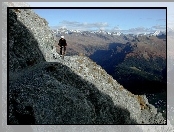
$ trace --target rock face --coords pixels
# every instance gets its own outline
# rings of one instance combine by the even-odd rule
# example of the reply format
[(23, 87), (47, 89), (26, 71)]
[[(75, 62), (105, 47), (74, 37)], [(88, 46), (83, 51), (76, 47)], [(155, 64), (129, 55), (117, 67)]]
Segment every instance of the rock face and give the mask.
[(166, 124), (165, 120), (159, 112), (158, 114), (156, 108), (149, 104), (145, 96), (140, 96), (134, 95), (125, 89), (119, 84), (99, 66), (88, 58), (84, 56), (65, 56), (63, 61), (57, 54), (54, 46), (55, 40), (52, 33), (49, 29), (47, 22), (38, 16), (30, 9), (9, 9), (8, 16), (9, 26), (9, 55), (8, 57), (9, 67), (8, 108), (8, 124)]
[(32, 10), (24, 9), (10, 9), (9, 12), (9, 40), (9, 61), (10, 71), (16, 71), (25, 68), (25, 67), (34, 65), (43, 61), (50, 61), (52, 58), (53, 44), (54, 46), (55, 41), (51, 31), (47, 25), (49, 25), (48, 24), (45, 19), (39, 18)]

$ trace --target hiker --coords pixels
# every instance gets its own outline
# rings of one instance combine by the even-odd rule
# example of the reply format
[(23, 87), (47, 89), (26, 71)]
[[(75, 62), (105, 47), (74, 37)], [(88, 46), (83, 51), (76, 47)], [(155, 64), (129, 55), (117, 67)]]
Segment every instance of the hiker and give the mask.
[(65, 54), (66, 50), (66, 48), (67, 44), (65, 38), (64, 40), (64, 36), (61, 36), (61, 40), (60, 38), (58, 45), (60, 46), (60, 54), (62, 57), (62, 48), (63, 50), (63, 56)]

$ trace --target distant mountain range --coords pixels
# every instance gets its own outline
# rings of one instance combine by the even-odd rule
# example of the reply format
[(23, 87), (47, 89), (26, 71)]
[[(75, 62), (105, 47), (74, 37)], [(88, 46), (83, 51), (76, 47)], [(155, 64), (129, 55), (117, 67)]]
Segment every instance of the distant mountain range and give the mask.
[(166, 35), (166, 32), (164, 31), (157, 30), (153, 32), (149, 33), (145, 33), (133, 34), (125, 34), (121, 32), (116, 32), (112, 31), (114, 32), (109, 32), (104, 30), (92, 31), (88, 31), (74, 30), (70, 30), (66, 28), (60, 28), (58, 29), (52, 29), (53, 32), (58, 35), (61, 34), (71, 34), (75, 33), (80, 34), (101, 34), (114, 36), (118, 36), (123, 35), (123, 36), (125, 35), (129, 35), (138, 36), (136, 35), (144, 36), (142, 35), (151, 36), (155, 36)]

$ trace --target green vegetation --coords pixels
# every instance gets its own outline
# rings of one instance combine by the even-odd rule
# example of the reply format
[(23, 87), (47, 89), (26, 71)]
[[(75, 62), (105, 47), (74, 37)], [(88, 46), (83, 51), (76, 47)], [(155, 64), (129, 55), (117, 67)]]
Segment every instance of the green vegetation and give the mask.
[(143, 58), (140, 58), (130, 57), (126, 59), (125, 58), (124, 62), (119, 65), (121, 67), (135, 67), (141, 70), (142, 71), (144, 71), (148, 73), (152, 74), (156, 76), (161, 76), (161, 72), (166, 66), (166, 61), (164, 59), (160, 58), (151, 58), (147, 60)]
[(115, 67), (115, 72), (113, 73), (113, 77), (121, 84), (126, 88), (132, 92), (136, 94), (145, 93), (152, 93), (166, 90), (166, 81), (163, 80), (163, 74), (162, 72), (166, 65), (164, 60), (163, 60), (159, 58), (153, 59), (149, 59), (148, 61), (143, 58), (139, 59), (131, 57), (125, 60), (120, 64)]

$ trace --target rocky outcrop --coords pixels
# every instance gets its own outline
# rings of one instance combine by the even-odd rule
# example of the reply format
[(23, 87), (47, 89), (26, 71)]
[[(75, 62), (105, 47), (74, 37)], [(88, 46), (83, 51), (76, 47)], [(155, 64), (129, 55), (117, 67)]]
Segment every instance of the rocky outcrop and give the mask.
[(33, 66), (31, 65), (37, 64), (43, 61), (49, 61), (51, 60), (53, 56), (52, 52), (54, 49), (53, 44), (54, 46), (55, 41), (51, 30), (49, 29), (47, 21), (45, 19), (41, 18), (37, 15), (31, 10), (27, 9), (9, 9), (9, 15), (8, 13), (9, 21), (9, 65), (10, 71), (16, 71), (24, 68), (28, 66)]
[(8, 124), (166, 124), (165, 120), (159, 112), (158, 114), (156, 108), (149, 104), (145, 96), (138, 96), (134, 95), (125, 89), (119, 84), (99, 66), (88, 58), (84, 56), (65, 56), (64, 60), (60, 59), (55, 50), (54, 43), (55, 41), (52, 33), (49, 29), (47, 22), (38, 16), (30, 9), (10, 9), (8, 14), (9, 18), (9, 60), (9, 71), (8, 104)]

